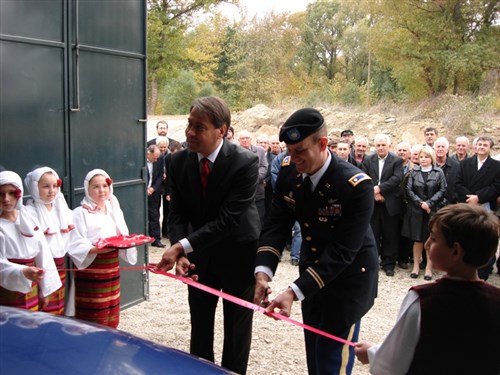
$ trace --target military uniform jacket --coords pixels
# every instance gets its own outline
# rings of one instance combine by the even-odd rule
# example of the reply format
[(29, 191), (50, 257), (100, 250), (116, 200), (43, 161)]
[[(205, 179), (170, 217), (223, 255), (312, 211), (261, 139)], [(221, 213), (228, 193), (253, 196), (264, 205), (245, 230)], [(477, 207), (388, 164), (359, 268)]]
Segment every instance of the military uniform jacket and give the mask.
[(275, 273), (281, 253), (295, 220), (300, 223), (303, 238), (299, 266), (300, 276), (294, 283), (300, 288), (306, 300), (317, 296), (325, 303), (335, 306), (337, 323), (342, 326), (351, 324), (361, 318), (373, 304), (377, 289), (378, 273), (377, 249), (370, 224), (374, 204), (373, 185), (371, 179), (358, 168), (333, 156), (329, 166), (310, 197), (306, 195), (301, 174), (297, 172), (288, 155), (283, 161), (276, 184), (270, 217), (264, 226), (260, 239), (260, 246), (257, 253), (257, 264), (269, 267)]

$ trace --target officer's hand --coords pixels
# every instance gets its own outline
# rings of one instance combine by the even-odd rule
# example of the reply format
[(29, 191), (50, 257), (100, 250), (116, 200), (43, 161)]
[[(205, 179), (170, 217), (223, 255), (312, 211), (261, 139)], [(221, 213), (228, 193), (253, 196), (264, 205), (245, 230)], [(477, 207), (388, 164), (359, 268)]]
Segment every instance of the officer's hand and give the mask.
[(271, 301), (269, 305), (266, 309), (267, 312), (275, 312), (275, 309), (279, 309), (278, 314), (282, 315), (286, 317), (290, 317), (291, 309), (294, 299), (296, 298), (295, 294), (291, 288), (287, 288), (284, 292), (280, 293), (275, 299)]

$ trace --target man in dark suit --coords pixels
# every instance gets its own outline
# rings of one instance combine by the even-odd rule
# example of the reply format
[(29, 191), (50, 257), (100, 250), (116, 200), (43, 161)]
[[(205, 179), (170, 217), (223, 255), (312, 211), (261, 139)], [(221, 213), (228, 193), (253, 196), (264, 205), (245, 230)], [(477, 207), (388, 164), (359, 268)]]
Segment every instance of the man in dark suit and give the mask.
[[(494, 143), (492, 138), (488, 136), (482, 136), (477, 138), (477, 155), (460, 161), (460, 167), (456, 182), (456, 195), (459, 202), (465, 202), (469, 204), (479, 204), (483, 205), (489, 210), (495, 211), (497, 206), (497, 199), (500, 194), (500, 162), (490, 157), (490, 153)], [(487, 280), (491, 271), (494, 261), (494, 257), (489, 264), (478, 270), (478, 274), (481, 279)]]
[[(351, 164), (342, 162), (329, 151), (326, 125), (320, 112), (311, 108), (305, 108), (296, 112), (285, 122), (280, 131), (280, 140), (285, 141), (290, 156), (283, 159), (276, 182), (271, 213), (261, 234), (255, 271), (256, 287), (254, 302), (268, 304), (267, 311), (278, 309), (280, 314), (288, 317), (294, 300), (301, 300), (304, 323), (348, 340), (357, 341), (361, 317), (373, 306), (377, 290), (378, 266), (376, 245), (370, 226), (370, 219), (374, 204), (372, 184), (369, 177)], [(312, 374), (351, 374), (354, 357), (354, 348), (305, 330), (305, 337), (308, 372)], [(296, 220), (300, 223), (303, 239), (300, 254), (299, 269), (300, 275), (288, 288), (269, 303), (268, 296), (270, 292), (269, 283), (274, 275), (287, 238)]]
[(147, 186), (148, 208), (148, 222), (149, 236), (154, 238), (155, 240), (152, 244), (152, 246), (164, 248), (166, 246), (161, 241), (160, 220), (159, 213), (161, 198), (161, 187), (163, 180), (164, 162), (159, 147), (155, 145), (148, 146), (146, 155), (147, 161), (148, 187)]
[[(248, 301), (253, 299), (255, 282), (253, 272), (260, 228), (260, 222), (255, 202), (255, 196), (258, 179), (258, 157), (252, 152), (227, 141), (224, 137), (231, 121), (230, 111), (225, 102), (216, 97), (205, 97), (196, 99), (191, 107), (186, 132), (188, 149), (172, 154), (169, 167), (169, 182), (171, 198), (169, 224), (171, 247), (165, 251), (157, 267), (162, 270), (171, 270), (175, 264), (177, 274), (186, 275), (192, 271), (199, 282)], [(253, 311), (224, 300), (224, 341), (221, 366), (241, 374), (246, 372), (250, 346)], [(188, 293), (191, 317), (191, 338), (190, 353), (214, 362), (213, 342), (215, 313), (218, 297), (189, 286)]]
[(378, 247), (381, 258), (381, 266), (387, 276), (394, 276), (394, 269), (397, 258), (398, 260), (400, 224), (399, 216), (401, 212), (402, 204), (400, 185), (403, 178), (403, 160), (392, 153), (389, 152), (391, 141), (389, 136), (385, 134), (377, 134), (374, 139), (376, 149), (376, 153), (366, 156), (364, 161), (365, 171), (372, 178), (375, 201), (375, 206), (371, 222), (372, 227)]
[(443, 206), (448, 204), (452, 204), (457, 202), (455, 191), (456, 179), (460, 166), (457, 160), (448, 156), (449, 147), (449, 143), (446, 137), (440, 137), (435, 140), (433, 149), (434, 149), (436, 156), (436, 165), (442, 169), (445, 175), (447, 187), (445, 198), (443, 202)]

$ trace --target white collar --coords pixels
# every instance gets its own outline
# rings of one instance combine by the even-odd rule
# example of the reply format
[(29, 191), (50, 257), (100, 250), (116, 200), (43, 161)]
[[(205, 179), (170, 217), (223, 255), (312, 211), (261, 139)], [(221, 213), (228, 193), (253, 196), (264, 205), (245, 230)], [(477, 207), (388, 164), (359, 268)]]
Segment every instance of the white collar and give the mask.
[[(210, 155), (206, 156), (207, 159), (213, 164), (215, 161), (222, 147), (224, 140), (221, 141), (219, 145)], [(205, 156), (199, 153), (197, 153), (198, 161), (200, 162)]]
[(332, 157), (330, 153), (328, 151), (328, 155), (326, 160), (320, 169), (312, 175), (309, 175), (305, 173), (302, 174), (303, 179), (307, 176), (309, 176), (314, 187), (316, 187), (324, 174), (328, 168), (330, 164)]

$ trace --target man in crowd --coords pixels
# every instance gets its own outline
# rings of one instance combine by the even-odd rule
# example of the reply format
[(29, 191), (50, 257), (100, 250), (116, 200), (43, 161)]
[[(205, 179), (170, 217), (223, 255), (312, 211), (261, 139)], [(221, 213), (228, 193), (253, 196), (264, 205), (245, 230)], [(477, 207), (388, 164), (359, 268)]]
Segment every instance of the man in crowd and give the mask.
[(434, 145), (434, 149), (436, 156), (436, 165), (442, 169), (445, 175), (447, 186), (445, 198), (443, 206), (447, 204), (451, 204), (456, 203), (455, 185), (457, 176), (459, 171), (459, 162), (451, 157), (448, 157), (449, 145), (448, 140), (444, 137), (440, 137), (435, 140)]
[[(412, 167), (411, 156), (411, 145), (407, 142), (400, 142), (396, 149), (398, 157), (402, 158), (403, 178), (400, 185), (401, 197), (401, 201), (402, 205), (399, 225), (402, 226), (407, 207), (408, 201), (406, 193), (406, 185), (410, 171)], [(411, 254), (413, 245), (412, 241), (407, 237), (400, 235), (399, 236), (398, 266), (402, 269), (408, 269), (409, 265), (410, 254)]]
[(468, 138), (464, 136), (460, 136), (456, 138), (455, 145), (456, 151), (452, 158), (456, 159), (458, 161), (464, 160), (465, 158), (469, 157), (468, 151), (469, 152), (470, 143)]
[(348, 143), (351, 152), (352, 151), (353, 153), (354, 149), (354, 145), (353, 142), (354, 138), (354, 134), (352, 130), (346, 129), (348, 130), (343, 130), (340, 135), (343, 141)]
[(355, 160), (350, 151), (350, 147), (348, 143), (346, 142), (339, 142), (337, 146), (337, 156), (341, 159), (349, 163), (350, 163), (359, 168), (362, 169), (364, 168), (363, 165)]
[[(488, 136), (481, 136), (477, 138), (477, 154), (460, 162), (459, 172), (456, 181), (456, 192), (458, 201), (470, 204), (479, 204), (492, 211), (496, 211), (497, 199), (500, 194), (500, 162), (490, 157), (490, 153), (494, 143), (492, 138)], [(478, 270), (478, 274), (481, 279), (487, 280), (491, 271), (494, 261), (494, 257), (488, 265)]]
[(163, 161), (163, 180), (160, 188), (162, 213), (161, 232), (162, 237), (168, 238), (168, 224), (167, 222), (169, 210), (169, 200), (168, 186), (167, 171), (170, 152), (170, 143), (167, 136), (158, 136), (156, 139), (156, 144), (159, 148), (161, 153), (161, 158)]
[[(169, 223), (171, 247), (164, 252), (162, 259), (156, 267), (166, 272), (176, 266), (176, 273), (186, 276), (191, 272), (200, 283), (248, 301), (253, 300), (255, 281), (253, 274), (260, 227), (259, 217), (255, 204), (255, 193), (258, 180), (258, 156), (224, 139), (227, 130), (231, 123), (231, 115), (227, 105), (222, 99), (215, 97), (202, 97), (195, 100), (191, 107), (186, 131), (187, 149), (172, 154), (169, 170), (170, 174), (171, 200)], [(253, 311), (225, 300), (223, 304), (224, 324), (224, 340), (221, 366), (240, 374), (245, 374), (250, 350)], [(218, 297), (195, 288), (187, 287), (190, 310), (191, 334), (190, 353), (214, 362), (213, 346), (215, 315)]]
[[(166, 137), (168, 132), (168, 123), (165, 121), (162, 120), (158, 121), (156, 125), (157, 135)], [(147, 146), (153, 145), (156, 144), (156, 138), (152, 138), (147, 142)], [(169, 142), (172, 142), (173, 140), (174, 139), (168, 138)]]
[(361, 136), (355, 138), (354, 147), (354, 158), (357, 162), (361, 163), (363, 162), (366, 155), (367, 149), (368, 151), (369, 143), (368, 138)]
[(427, 127), (424, 131), (425, 144), (423, 145), (427, 145), (431, 147), (432, 148), (434, 144), (434, 142), (438, 136), (438, 130), (433, 127)]
[[(302, 314), (304, 323), (348, 340), (357, 341), (360, 320), (373, 304), (376, 293), (378, 272), (376, 247), (370, 226), (370, 219), (373, 208), (373, 190), (369, 177), (351, 164), (342, 163), (329, 152), (326, 126), (322, 116), (316, 109), (307, 108), (295, 111), (280, 129), (280, 139), (286, 142), (291, 159), (287, 166), (282, 164), (278, 176), (271, 215), (261, 235), (255, 272), (256, 284), (254, 302), (268, 304), (267, 311), (279, 310), (279, 314), (289, 316), (294, 299), (302, 301)], [(312, 374), (350, 374), (352, 369), (353, 347), (305, 330), (305, 337), (308, 372)], [(280, 255), (295, 220), (300, 223), (303, 238), (299, 266), (300, 276), (284, 291), (280, 293), (269, 304), (268, 297), (271, 292), (269, 286), (277, 267)]]
[(366, 157), (364, 163), (367, 174), (372, 178), (375, 203), (375, 208), (372, 216), (371, 225), (377, 242), (379, 253), (381, 257), (381, 266), (387, 276), (394, 276), (394, 270), (398, 255), (399, 248), (400, 218), (402, 204), (400, 186), (403, 176), (402, 160), (392, 153), (389, 152), (391, 143), (390, 136), (380, 133), (375, 136), (374, 141), (376, 149), (375, 153)]
[(268, 170), (265, 187), (265, 199), (266, 217), (269, 215), (271, 208), (272, 203), (273, 187), (271, 172), (272, 162), (281, 151), (280, 143), (278, 135), (274, 134), (269, 139), (269, 148), (266, 153), (266, 157), (268, 162)]
[(265, 150), (261, 146), (252, 145), (252, 138), (250, 132), (244, 130), (239, 133), (238, 139), (240, 146), (252, 152), (258, 156), (259, 160), (259, 174), (257, 190), (256, 194), (255, 199), (261, 222), (262, 224), (265, 217), (266, 212), (265, 207), (265, 182), (269, 166), (268, 161), (265, 154)]
[(328, 140), (328, 147), (330, 151), (334, 154), (337, 154), (337, 149), (339, 141), (337, 138), (333, 138)]
[(155, 145), (148, 146), (146, 155), (147, 161), (148, 185), (147, 189), (148, 213), (148, 222), (149, 236), (154, 238), (155, 240), (152, 244), (152, 246), (163, 248), (166, 246), (161, 241), (161, 233), (160, 228), (159, 213), (161, 198), (161, 186), (163, 181), (164, 167), (164, 162), (159, 147)]

